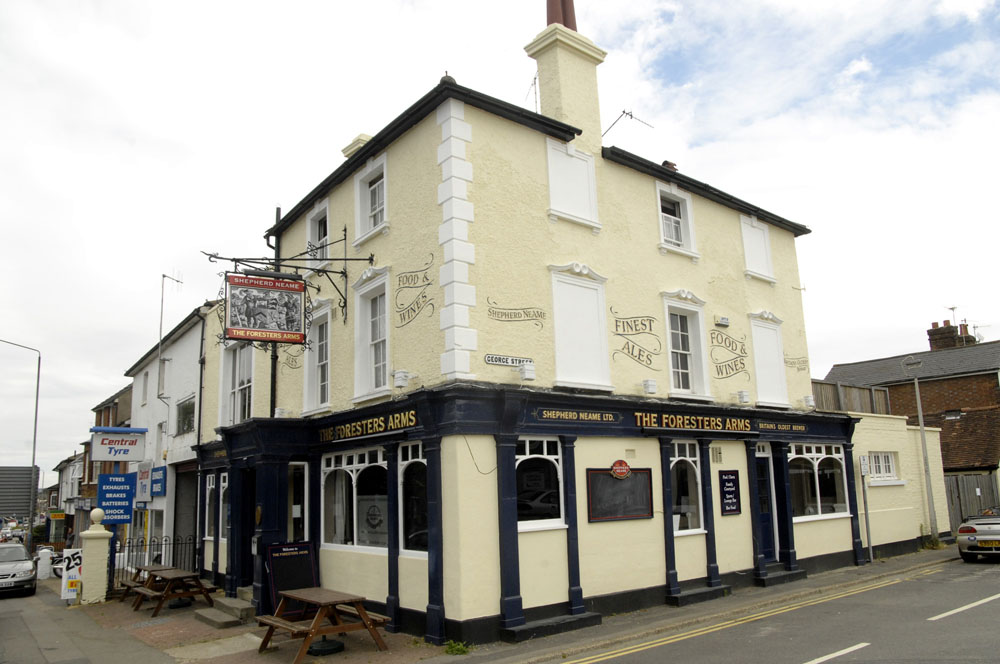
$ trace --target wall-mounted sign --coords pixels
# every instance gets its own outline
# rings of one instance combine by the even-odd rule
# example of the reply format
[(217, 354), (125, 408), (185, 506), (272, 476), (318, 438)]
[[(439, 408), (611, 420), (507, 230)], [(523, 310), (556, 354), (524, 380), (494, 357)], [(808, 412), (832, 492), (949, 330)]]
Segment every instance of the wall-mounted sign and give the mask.
[(635, 411), (635, 418), (636, 426), (648, 428), (657, 428), (691, 430), (746, 432), (752, 431), (750, 418), (738, 418), (714, 416), (685, 415), (669, 413), (659, 413)]
[(423, 267), (417, 270), (402, 272), (396, 276), (396, 287), (394, 296), (395, 322), (395, 328), (404, 327), (417, 318), (420, 313), (426, 310), (431, 317), (435, 309), (433, 299), (428, 292), (434, 284), (431, 271), (435, 259), (432, 253), (430, 259)]
[(138, 502), (149, 502), (151, 499), (151, 479), (152, 461), (143, 461), (138, 464), (136, 475), (136, 487), (135, 500)]
[(146, 429), (99, 427), (92, 427), (91, 456), (92, 461), (141, 461), (144, 457)]
[(762, 421), (758, 421), (758, 427), (761, 432), (802, 433), (809, 433), (809, 425), (796, 423), (781, 423)]
[(100, 474), (98, 480), (98, 505), (105, 513), (104, 524), (110, 524), (131, 523), (132, 511), (135, 494), (136, 476), (134, 472), (127, 474)]
[(709, 335), (709, 354), (713, 367), (712, 374), (714, 379), (726, 379), (741, 375), (749, 382), (750, 377), (747, 366), (748, 351), (744, 335), (741, 339), (718, 330), (710, 330)]
[(607, 423), (618, 423), (622, 420), (620, 414), (613, 412), (582, 410), (538, 408), (531, 412), (535, 419), (539, 421), (554, 422), (562, 422)]
[(417, 418), (415, 409), (411, 409), (385, 415), (377, 416), (354, 421), (319, 430), (318, 434), (320, 442), (329, 442), (343, 439), (374, 435), (396, 431), (416, 426)]
[(533, 359), (529, 358), (492, 354), (487, 354), (483, 357), (486, 364), (511, 367), (518, 367), (524, 364), (533, 363)]
[(547, 315), (545, 311), (536, 307), (524, 307), (520, 308), (500, 307), (492, 298), (487, 298), (488, 307), (487, 312), (488, 318), (495, 321), (504, 322), (532, 322), (539, 330), (543, 328)]
[(254, 276), (237, 273), (226, 273), (226, 283), (225, 338), (234, 340), (288, 343), (304, 343), (305, 339), (303, 320), (304, 300), (304, 281), (264, 276)]
[(609, 309), (614, 319), (614, 335), (621, 339), (621, 346), (612, 352), (613, 359), (623, 356), (650, 370), (661, 371), (660, 367), (654, 366), (654, 360), (663, 352), (663, 343), (657, 332), (659, 326), (656, 318), (652, 316), (638, 316), (628, 317), (620, 316), (613, 307)]
[(152, 496), (166, 496), (166, 466), (160, 466), (151, 469), (150, 489)]
[[(630, 469), (625, 477), (620, 478), (606, 468), (602, 469), (587, 469), (588, 521), (593, 522), (653, 518), (651, 469)], [(614, 465), (626, 463), (621, 460)]]
[(739, 482), (739, 470), (719, 470), (719, 477), (720, 505), (721, 515), (737, 515), (741, 513), (741, 502)]
[(631, 469), (626, 461), (620, 459), (615, 461), (612, 465), (610, 472), (612, 476), (617, 479), (627, 479), (631, 474)]

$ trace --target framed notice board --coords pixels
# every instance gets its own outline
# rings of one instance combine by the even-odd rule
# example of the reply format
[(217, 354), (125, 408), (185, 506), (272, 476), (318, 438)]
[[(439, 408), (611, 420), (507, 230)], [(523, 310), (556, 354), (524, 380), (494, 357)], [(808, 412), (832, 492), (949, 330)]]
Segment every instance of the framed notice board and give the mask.
[(607, 468), (595, 469), (587, 468), (588, 522), (640, 519), (653, 518), (652, 499), (652, 482), (651, 469), (632, 469), (627, 477), (620, 479), (614, 476)]
[[(268, 545), (266, 551), (266, 559), (272, 608), (276, 609), (280, 600), (279, 591), (299, 588), (318, 587), (319, 582), (315, 557), (311, 543), (307, 542), (297, 542), (295, 543), (277, 543)], [(300, 603), (289, 600), (283, 617), (290, 620), (304, 617), (305, 611), (310, 609), (314, 611), (316, 607), (308, 607)]]
[(719, 470), (720, 509), (722, 515), (737, 515), (741, 513), (741, 504), (739, 474), (739, 470)]

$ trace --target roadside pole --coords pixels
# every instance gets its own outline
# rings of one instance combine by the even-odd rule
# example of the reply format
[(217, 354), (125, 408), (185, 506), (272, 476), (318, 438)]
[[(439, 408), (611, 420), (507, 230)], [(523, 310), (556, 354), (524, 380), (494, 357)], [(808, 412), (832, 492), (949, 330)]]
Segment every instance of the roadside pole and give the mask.
[(862, 480), (861, 484), (862, 488), (865, 521), (869, 563), (874, 563), (873, 552), (873, 548), (871, 540), (871, 532), (868, 502), (867, 481), (866, 479), (869, 474), (869, 460), (867, 455), (860, 455), (859, 458)]

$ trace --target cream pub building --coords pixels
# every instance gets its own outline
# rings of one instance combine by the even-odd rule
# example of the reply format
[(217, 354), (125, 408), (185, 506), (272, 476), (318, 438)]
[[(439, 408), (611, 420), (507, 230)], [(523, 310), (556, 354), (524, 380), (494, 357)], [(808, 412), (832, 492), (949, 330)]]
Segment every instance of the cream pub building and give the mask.
[[(273, 382), (265, 355), (230, 344), (205, 374), (246, 378), (205, 392), (233, 405), (216, 440), (199, 447), (206, 539), (202, 568), (225, 578), (227, 592), (252, 583), (259, 611), (269, 610), (262, 545), (308, 540), (315, 549), (320, 585), (363, 595), (390, 618), (389, 629), (422, 634), (431, 642), (518, 639), (600, 621), (600, 615), (666, 602), (679, 605), (725, 594), (734, 583), (791, 581), (812, 570), (863, 562), (851, 446), (855, 419), (813, 410), (795, 242), (808, 229), (682, 174), (670, 162), (656, 163), (601, 142), (596, 70), (606, 53), (575, 31), (571, 2), (550, 2), (549, 25), (525, 49), (538, 63), (540, 115), (464, 87), (448, 76), (375, 136), (360, 136), (344, 151), (347, 160), (266, 232), (278, 262), (308, 255), (311, 317), (306, 348), (285, 347)], [(337, 256), (371, 256), (372, 265), (349, 264), (338, 290), (320, 269), (340, 266)], [(269, 393), (284, 417), (270, 417)]]

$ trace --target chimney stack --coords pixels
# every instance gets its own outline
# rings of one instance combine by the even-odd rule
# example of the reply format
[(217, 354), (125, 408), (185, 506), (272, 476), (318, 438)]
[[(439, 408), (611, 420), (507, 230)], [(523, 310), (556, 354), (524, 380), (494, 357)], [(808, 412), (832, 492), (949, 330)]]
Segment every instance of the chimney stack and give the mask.
[(548, 0), (548, 26), (525, 49), (528, 55), (536, 60), (538, 68), (538, 84), (542, 114), (581, 129), (582, 133), (573, 143), (593, 155), (601, 150), (601, 131), (597, 79), (597, 67), (608, 54), (575, 30), (575, 17), (572, 0)]
[(950, 320), (945, 320), (941, 326), (935, 321), (927, 331), (931, 351), (974, 345), (977, 343), (976, 337), (969, 334), (967, 324), (963, 323), (956, 327), (952, 325)]

